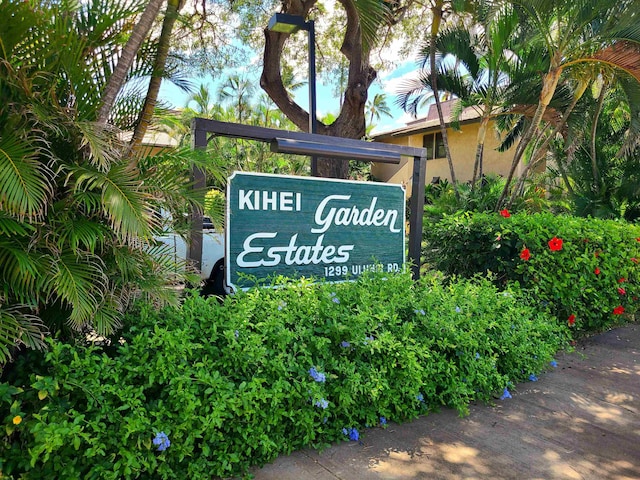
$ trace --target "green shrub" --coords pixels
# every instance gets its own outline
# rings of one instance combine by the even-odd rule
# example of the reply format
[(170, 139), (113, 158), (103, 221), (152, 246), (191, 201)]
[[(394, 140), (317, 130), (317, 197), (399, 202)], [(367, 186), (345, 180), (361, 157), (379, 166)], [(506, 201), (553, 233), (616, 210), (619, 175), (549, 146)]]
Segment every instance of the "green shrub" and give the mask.
[[(619, 221), (580, 218), (547, 214), (515, 214), (506, 218), (496, 213), (467, 213), (445, 217), (442, 221), (425, 227), (425, 258), (428, 265), (449, 275), (471, 276), (491, 272), (499, 286), (518, 281), (538, 307), (551, 313), (563, 321), (575, 321), (575, 329), (591, 331), (603, 329), (615, 323), (622, 317), (618, 312), (632, 313), (637, 310), (639, 290), (638, 263), (640, 259), (640, 227)], [(561, 250), (552, 250), (549, 243), (554, 238), (561, 240)]]
[(244, 474), (250, 465), (261, 464), (299, 447), (351, 439), (365, 427), (384, 426), (387, 420), (404, 421), (446, 404), (466, 414), (470, 400), (492, 401), (507, 387), (543, 371), (566, 340), (567, 328), (525, 304), (517, 288), (501, 292), (485, 279), (444, 284), (436, 276), (415, 285), (406, 273), (385, 277), (371, 274), (353, 283), (313, 285), (303, 280), (273, 289), (253, 289), (227, 298), (222, 305), (215, 300), (188, 295), (181, 308), (166, 308), (159, 312), (145, 306), (128, 319), (121, 341), (105, 347), (51, 341), (48, 353), (28, 352), (17, 360), (0, 385), (0, 417), (7, 428), (0, 444), (0, 470), (10, 478), (209, 478)]

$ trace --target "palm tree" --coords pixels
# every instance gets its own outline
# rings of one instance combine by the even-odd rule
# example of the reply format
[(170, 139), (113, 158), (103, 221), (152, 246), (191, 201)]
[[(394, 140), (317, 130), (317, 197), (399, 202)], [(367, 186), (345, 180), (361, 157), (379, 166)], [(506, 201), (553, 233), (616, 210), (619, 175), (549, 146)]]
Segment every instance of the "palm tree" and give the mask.
[[(199, 116), (206, 118), (212, 118), (219, 113), (219, 107), (214, 102), (213, 96), (210, 89), (204, 84), (200, 84), (199, 88), (189, 96), (185, 105), (186, 108), (194, 110)], [(195, 103), (195, 108), (190, 107)]]
[(221, 102), (233, 105), (235, 109), (237, 120), (240, 124), (245, 119), (250, 109), (250, 102), (255, 93), (256, 88), (253, 82), (247, 78), (243, 78), (235, 74), (228, 76), (224, 82), (218, 87), (218, 96)]
[(373, 123), (374, 119), (379, 120), (383, 114), (388, 117), (392, 116), (390, 108), (386, 101), (386, 94), (382, 93), (375, 93), (373, 100), (368, 100), (364, 110), (369, 114), (368, 130), (369, 129), (373, 128)]
[[(615, 2), (607, 0), (581, 0), (573, 2), (559, 2), (555, 0), (517, 0), (511, 2), (520, 16), (521, 25), (529, 34), (527, 41), (530, 45), (541, 46), (550, 62), (542, 77), (542, 85), (535, 111), (516, 148), (504, 189), (496, 206), (496, 210), (501, 207), (508, 192), (515, 172), (530, 143), (535, 137), (547, 109), (565, 72), (585, 63), (607, 63), (619, 69), (628, 71), (633, 67), (628, 64), (632, 49), (624, 49), (625, 45), (640, 44), (640, 24), (637, 20), (639, 14), (637, 2), (630, 0)], [(619, 50), (614, 53), (615, 45)]]
[[(478, 23), (470, 27), (464, 24), (452, 25), (440, 31), (435, 41), (437, 55), (441, 59), (437, 79), (440, 92), (447, 92), (459, 100), (452, 110), (451, 124), (456, 127), (459, 116), (465, 108), (472, 108), (477, 111), (480, 121), (472, 181), (472, 190), (477, 179), (482, 177), (484, 146), (490, 120), (495, 117), (498, 107), (502, 105), (504, 100), (504, 92), (509, 82), (507, 73), (511, 68), (512, 42), (518, 26), (517, 17), (511, 9), (507, 8), (495, 12), (479, 9), (483, 14), (478, 16)], [(415, 80), (406, 81), (397, 100), (404, 110), (416, 113), (418, 106), (434, 96), (431, 74), (423, 70)], [(424, 66), (431, 49), (430, 44), (421, 50), (421, 61)]]
[(124, 47), (113, 73), (110, 77), (102, 95), (102, 104), (99, 112), (97, 121), (102, 124), (106, 124), (117, 96), (125, 82), (127, 74), (132, 66), (143, 42), (147, 36), (157, 18), (164, 0), (150, 0), (144, 10), (131, 34), (127, 43)]
[(186, 0), (168, 0), (166, 11), (159, 39), (151, 76), (144, 103), (139, 115), (130, 144), (130, 153), (133, 157), (137, 154), (146, 132), (151, 123), (153, 116), (162, 80), (165, 74), (165, 68), (169, 51), (172, 32), (180, 11), (184, 6)]

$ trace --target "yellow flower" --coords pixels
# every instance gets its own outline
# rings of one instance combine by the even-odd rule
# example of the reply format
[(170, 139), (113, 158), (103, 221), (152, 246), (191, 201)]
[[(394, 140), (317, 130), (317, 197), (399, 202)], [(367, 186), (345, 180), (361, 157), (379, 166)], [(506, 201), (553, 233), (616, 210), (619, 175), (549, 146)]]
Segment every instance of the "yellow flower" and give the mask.
[(18, 415), (13, 418), (13, 424), (16, 425), (20, 424), (22, 421), (22, 417), (19, 415)]

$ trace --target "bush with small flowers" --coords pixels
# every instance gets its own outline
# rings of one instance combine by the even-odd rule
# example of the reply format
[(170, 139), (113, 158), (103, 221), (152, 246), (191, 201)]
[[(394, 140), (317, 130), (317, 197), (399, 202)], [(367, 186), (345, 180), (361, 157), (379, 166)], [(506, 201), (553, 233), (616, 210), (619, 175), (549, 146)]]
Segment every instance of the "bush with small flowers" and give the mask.
[(0, 469), (7, 478), (159, 478), (226, 478), (245, 474), (252, 465), (260, 465), (294, 449), (340, 441), (360, 442), (367, 436), (367, 428), (385, 428), (389, 422), (401, 422), (446, 405), (466, 414), (470, 401), (499, 401), (518, 382), (549, 369), (555, 352), (566, 343), (569, 327), (555, 322), (522, 301), (522, 293), (516, 288), (500, 291), (486, 279), (444, 283), (435, 275), (415, 284), (408, 274), (368, 274), (351, 283), (323, 284), (279, 279), (281, 289), (253, 289), (226, 298), (224, 302), (188, 295), (181, 306), (157, 311), (145, 305), (128, 317), (121, 341), (112, 338), (111, 346), (70, 344), (48, 339), (49, 352), (26, 351), (6, 373), (0, 386), (0, 417), (5, 423), (0, 444)]

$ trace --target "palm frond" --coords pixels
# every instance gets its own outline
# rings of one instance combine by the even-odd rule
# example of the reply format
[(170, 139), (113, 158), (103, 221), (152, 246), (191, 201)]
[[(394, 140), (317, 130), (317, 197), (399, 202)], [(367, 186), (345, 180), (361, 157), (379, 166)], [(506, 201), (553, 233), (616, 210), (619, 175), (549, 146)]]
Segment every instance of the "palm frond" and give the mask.
[(34, 219), (43, 217), (47, 202), (53, 191), (51, 181), (53, 175), (50, 169), (39, 161), (38, 152), (33, 146), (12, 133), (0, 133), (0, 203), (4, 210), (17, 217)]
[(414, 117), (417, 116), (417, 109), (422, 100), (427, 96), (433, 96), (432, 92), (430, 76), (425, 72), (421, 71), (416, 78), (412, 78), (406, 79), (400, 82), (398, 88), (398, 94), (394, 103), (407, 112), (412, 114)]
[(436, 42), (436, 47), (443, 56), (449, 55), (453, 55), (465, 68), (469, 72), (473, 78), (477, 78), (480, 67), (479, 61), (473, 47), (478, 44), (478, 38), (473, 39), (468, 28), (448, 28), (439, 32)]
[(74, 253), (77, 254), (84, 252), (96, 253), (100, 245), (104, 244), (106, 240), (109, 236), (109, 232), (105, 225), (88, 218), (84, 217), (67, 218), (63, 217), (65, 221), (61, 222), (57, 221), (54, 228), (56, 237), (57, 247), (61, 250), (68, 248)]
[(88, 161), (101, 172), (105, 172), (114, 164), (122, 160), (125, 152), (125, 143), (119, 134), (119, 130), (109, 125), (100, 125), (94, 122), (77, 121), (76, 124), (81, 136), (81, 147), (86, 148), (88, 152)]
[(120, 300), (116, 295), (108, 294), (103, 302), (95, 309), (95, 313), (92, 317), (91, 322), (92, 327), (98, 335), (105, 336), (109, 336), (122, 326), (122, 306)]
[(4, 295), (12, 300), (35, 307), (40, 299), (41, 293), (37, 287), (37, 282), (42, 271), (46, 271), (41, 253), (35, 251), (31, 251), (27, 248), (30, 238), (0, 238), (0, 277)]
[(60, 300), (71, 308), (69, 319), (70, 325), (76, 329), (80, 329), (83, 325), (91, 323), (97, 307), (102, 302), (107, 280), (104, 270), (104, 265), (100, 257), (93, 255), (75, 255), (64, 251), (59, 257), (49, 257), (49, 263), (50, 275), (42, 278), (41, 288), (51, 296)]
[(618, 78), (621, 88), (627, 98), (630, 112), (630, 121), (624, 144), (618, 153), (618, 156), (632, 155), (635, 150), (640, 146), (640, 83), (628, 75), (620, 74)]
[(75, 167), (70, 174), (75, 180), (74, 190), (79, 191), (87, 190), (100, 192), (102, 196), (102, 208), (111, 226), (119, 237), (128, 242), (132, 242), (138, 239), (148, 239), (150, 235), (150, 218), (146, 208), (146, 203), (150, 198), (147, 192), (143, 189), (135, 173), (125, 165), (114, 165), (106, 174), (87, 167)]
[(386, 3), (378, 0), (354, 0), (354, 5), (359, 15), (360, 24), (362, 32), (362, 39), (363, 45), (366, 51), (370, 51), (375, 45), (379, 37), (379, 30), (382, 24), (387, 21), (391, 13)]
[(521, 136), (526, 126), (526, 118), (522, 115), (500, 115), (496, 118), (496, 122), (498, 129), (506, 133), (502, 138), (501, 142), (497, 150), (500, 152), (504, 152), (511, 148), (518, 140)]
[(9, 237), (13, 236), (24, 237), (35, 231), (35, 228), (31, 225), (27, 223), (19, 221), (13, 217), (9, 215), (4, 211), (0, 211), (0, 234)]
[(40, 318), (30, 313), (28, 307), (21, 305), (4, 306), (0, 302), (0, 365), (5, 364), (11, 357), (11, 348), (22, 344), (29, 348), (41, 350), (45, 348), (45, 344), (44, 340), (47, 330)]

